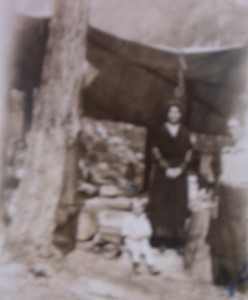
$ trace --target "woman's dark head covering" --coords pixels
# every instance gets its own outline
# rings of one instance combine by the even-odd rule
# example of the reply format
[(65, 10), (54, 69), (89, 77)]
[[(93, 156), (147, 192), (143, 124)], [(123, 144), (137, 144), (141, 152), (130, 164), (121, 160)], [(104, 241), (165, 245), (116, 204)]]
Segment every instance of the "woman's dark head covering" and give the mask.
[(185, 107), (183, 103), (180, 101), (172, 99), (173, 100), (170, 100), (166, 103), (165, 110), (163, 113), (163, 122), (167, 121), (168, 117), (168, 113), (171, 107), (177, 107), (180, 111), (182, 115), (181, 117), (181, 121), (182, 121), (185, 111)]
[(185, 108), (184, 104), (180, 101), (172, 99), (168, 101), (163, 103), (162, 106), (158, 107), (157, 108), (157, 113), (153, 115), (155, 116), (154, 121), (155, 127), (158, 126), (162, 126), (164, 122), (166, 122), (168, 118), (168, 113), (171, 107), (175, 106), (178, 107), (182, 115), (181, 119), (182, 121), (185, 112)]
[(178, 107), (182, 114), (182, 116), (185, 112), (185, 107), (184, 105), (181, 101), (172, 99), (170, 100), (166, 103), (165, 111), (166, 117), (168, 113), (168, 111), (169, 111), (171, 107), (176, 107), (174, 106)]

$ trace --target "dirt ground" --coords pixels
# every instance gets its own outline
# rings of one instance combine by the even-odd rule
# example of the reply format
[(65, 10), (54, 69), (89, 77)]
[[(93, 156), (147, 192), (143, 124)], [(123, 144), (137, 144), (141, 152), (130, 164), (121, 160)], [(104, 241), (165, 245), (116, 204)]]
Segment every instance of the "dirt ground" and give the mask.
[[(120, 300), (133, 299), (152, 300), (165, 300), (169, 299), (184, 300), (204, 300), (208, 299), (215, 300), (230, 299), (225, 289), (216, 287), (211, 284), (202, 282), (197, 282), (188, 274), (183, 271), (181, 267), (180, 257), (174, 254), (170, 249), (157, 257), (158, 266), (163, 273), (158, 276), (152, 276), (147, 273), (145, 268), (142, 269), (142, 274), (138, 275), (133, 274), (130, 265), (129, 258), (125, 255), (117, 259), (109, 260), (101, 255), (87, 252), (80, 246), (60, 262), (60, 266), (54, 271), (52, 265), (44, 264), (39, 268), (45, 270), (46, 276), (37, 273), (35, 277), (24, 265), (12, 261), (9, 255), (5, 254), (1, 254), (0, 267), (0, 300), (60, 300), (105, 300), (109, 299)], [(245, 300), (245, 297), (237, 293), (233, 299)]]

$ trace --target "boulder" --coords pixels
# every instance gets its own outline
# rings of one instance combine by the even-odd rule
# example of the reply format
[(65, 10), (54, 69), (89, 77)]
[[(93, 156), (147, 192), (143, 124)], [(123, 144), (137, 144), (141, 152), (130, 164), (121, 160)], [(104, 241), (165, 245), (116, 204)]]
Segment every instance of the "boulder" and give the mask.
[(107, 197), (115, 197), (121, 195), (123, 192), (117, 187), (113, 185), (105, 185), (101, 187), (100, 186), (100, 190), (99, 192), (100, 196)]
[(108, 138), (108, 132), (107, 128), (101, 123), (99, 121), (96, 125), (96, 132), (100, 137), (104, 139)]
[(85, 201), (83, 209), (88, 212), (97, 212), (101, 210), (110, 208), (113, 209), (126, 210), (130, 209), (131, 205), (131, 201), (132, 199), (128, 197), (120, 196), (121, 197), (111, 198), (104, 197), (106, 198), (98, 197), (92, 198)]
[(96, 195), (98, 191), (98, 188), (94, 185), (86, 182), (80, 181), (79, 182), (78, 187), (78, 191), (82, 193), (86, 196), (91, 197)]
[(76, 239), (79, 241), (85, 241), (87, 240), (94, 235), (97, 230), (97, 224), (95, 216), (90, 212), (88, 211), (82, 210), (82, 211), (79, 216), (78, 223), (77, 234)]
[(124, 142), (122, 138), (118, 136), (114, 136), (112, 137), (108, 140), (108, 143), (111, 145), (122, 145)]

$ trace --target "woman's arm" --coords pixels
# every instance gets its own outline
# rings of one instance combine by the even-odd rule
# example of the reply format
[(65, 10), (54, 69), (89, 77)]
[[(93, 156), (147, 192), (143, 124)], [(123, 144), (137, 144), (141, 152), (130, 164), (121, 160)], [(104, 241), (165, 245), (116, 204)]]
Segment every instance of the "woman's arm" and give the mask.
[(163, 157), (158, 147), (154, 147), (152, 151), (153, 153), (153, 155), (156, 161), (160, 167), (165, 169), (169, 168), (169, 164)]
[(183, 162), (180, 167), (183, 169), (181, 170), (185, 170), (191, 162), (193, 157), (193, 151), (195, 148), (197, 144), (197, 137), (195, 133), (190, 133), (189, 136), (189, 143), (191, 148), (186, 152)]
[(193, 154), (193, 150), (191, 149), (187, 151), (184, 158), (183, 162), (180, 166), (181, 169), (184, 170), (185, 170), (190, 162), (191, 162)]

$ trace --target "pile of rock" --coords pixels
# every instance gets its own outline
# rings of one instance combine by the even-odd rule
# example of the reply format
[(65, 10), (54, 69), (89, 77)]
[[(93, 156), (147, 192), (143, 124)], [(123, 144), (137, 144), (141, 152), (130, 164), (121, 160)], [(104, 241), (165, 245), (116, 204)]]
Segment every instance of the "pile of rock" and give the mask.
[(130, 200), (131, 195), (142, 188), (144, 160), (145, 129), (128, 124), (105, 121), (100, 121), (84, 117), (82, 121), (82, 128), (80, 148), (80, 158), (78, 162), (80, 177), (77, 188), (80, 196), (74, 206), (62, 207), (58, 214), (57, 224), (59, 225), (55, 235), (56, 244), (67, 252), (67, 249), (71, 249), (71, 245), (77, 241), (85, 241), (95, 234), (98, 226), (96, 222), (96, 217), (98, 213), (105, 209), (125, 210), (129, 208)]
[(145, 132), (143, 128), (137, 127), (129, 124), (104, 121), (98, 121), (88, 118), (84, 118), (82, 122), (81, 149), (81, 158), (79, 162), (79, 167), (81, 171), (81, 180), (78, 187), (80, 192), (89, 197), (97, 195), (105, 197), (115, 197), (129, 191), (130, 188), (141, 189), (144, 169), (144, 154)]

